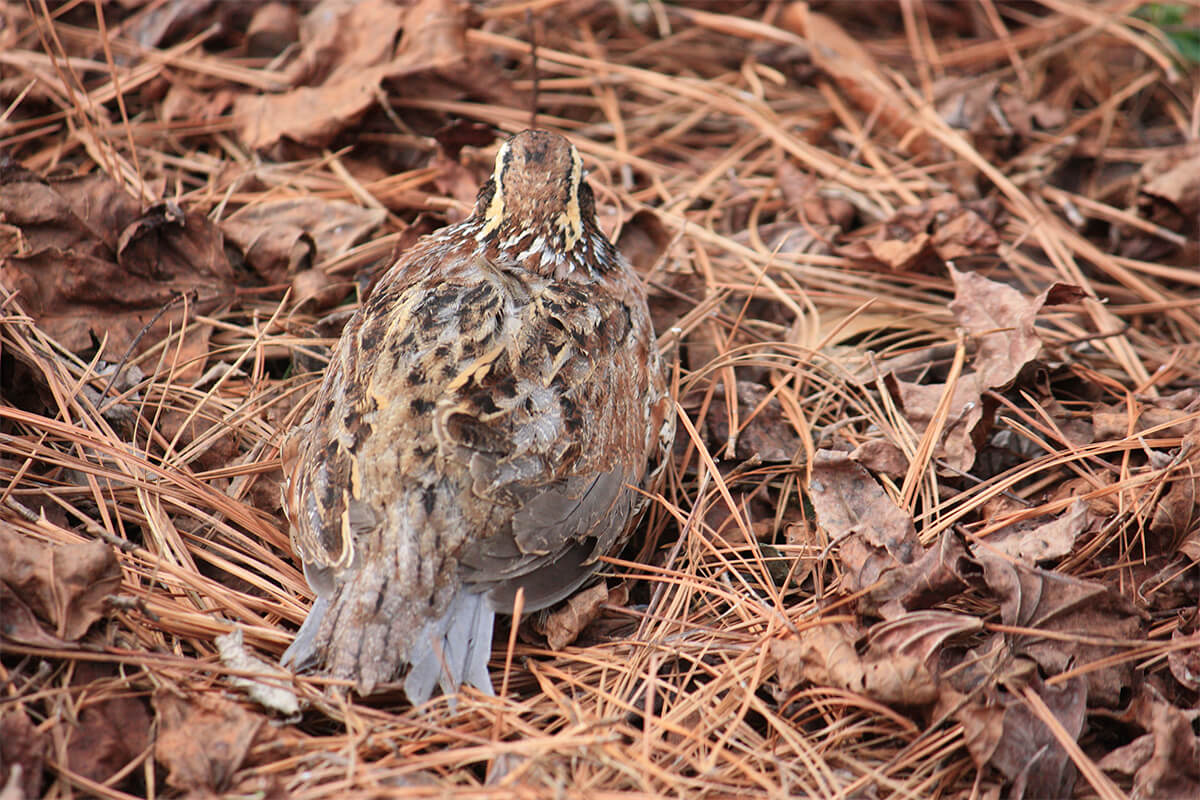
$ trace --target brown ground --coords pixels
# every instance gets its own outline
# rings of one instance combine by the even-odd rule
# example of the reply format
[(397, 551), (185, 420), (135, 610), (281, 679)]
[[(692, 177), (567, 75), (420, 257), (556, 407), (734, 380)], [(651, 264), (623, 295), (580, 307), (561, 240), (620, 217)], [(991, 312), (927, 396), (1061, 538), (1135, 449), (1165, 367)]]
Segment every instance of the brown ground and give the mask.
[[(0, 11), (0, 797), (475, 795), (885, 798), (1200, 797), (1200, 343), (1200, 8), (1129, 2), (708, 2), (540, 0), (264, 4), (187, 0), (28, 1)], [(603, 223), (648, 281), (662, 346), (672, 354), (680, 422), (674, 461), (647, 520), (600, 585), (554, 616), (499, 629), (491, 668), (503, 700), (468, 693), (412, 710), (398, 692), (347, 701), (320, 678), (270, 674), (311, 599), (291, 558), (279, 502), (278, 437), (301, 413), (340, 326), (376, 274), (417, 237), (465, 214), (502, 135), (535, 123), (570, 135), (588, 163)]]

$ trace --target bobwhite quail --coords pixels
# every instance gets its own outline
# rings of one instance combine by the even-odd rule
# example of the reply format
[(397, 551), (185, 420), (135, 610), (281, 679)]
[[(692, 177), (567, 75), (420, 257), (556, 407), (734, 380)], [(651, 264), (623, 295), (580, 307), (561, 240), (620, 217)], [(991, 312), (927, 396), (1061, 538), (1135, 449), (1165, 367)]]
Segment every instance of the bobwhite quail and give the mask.
[(556, 133), (529, 130), (504, 142), (471, 217), (421, 240), (389, 269), (342, 332), (312, 409), (284, 443), (285, 497), (291, 541), (317, 599), (282, 663), (298, 668), (317, 662), (335, 677), (353, 680), (364, 694), (410, 667), (403, 687), (414, 705), (426, 701), (438, 682), (448, 694), (464, 683), (492, 692), (488, 669), (494, 612), (511, 613), (518, 588), (524, 590), (524, 610), (542, 609), (568, 596), (588, 580), (599, 560), (623, 544), (673, 436), (674, 418), (641, 281), (596, 224), (593, 195), (576, 148)]

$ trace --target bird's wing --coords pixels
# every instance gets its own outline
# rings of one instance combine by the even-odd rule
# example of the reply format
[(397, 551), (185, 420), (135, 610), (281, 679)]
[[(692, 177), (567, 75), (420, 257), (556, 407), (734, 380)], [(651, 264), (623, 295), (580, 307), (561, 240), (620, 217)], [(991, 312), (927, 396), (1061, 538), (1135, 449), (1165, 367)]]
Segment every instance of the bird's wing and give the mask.
[(576, 590), (595, 569), (597, 557), (613, 551), (641, 498), (629, 485), (638, 486), (646, 472), (652, 419), (662, 414), (666, 393), (641, 290), (633, 279), (592, 286), (568, 281), (547, 282), (532, 293), (507, 348), (460, 376), (455, 391), (439, 404), (434, 426), (438, 439), (469, 467), (473, 495), (508, 511), (483, 535), (468, 542), (459, 558), (465, 581), (488, 592), (494, 607), (508, 611), (518, 588), (524, 588), (527, 611), (547, 606)]

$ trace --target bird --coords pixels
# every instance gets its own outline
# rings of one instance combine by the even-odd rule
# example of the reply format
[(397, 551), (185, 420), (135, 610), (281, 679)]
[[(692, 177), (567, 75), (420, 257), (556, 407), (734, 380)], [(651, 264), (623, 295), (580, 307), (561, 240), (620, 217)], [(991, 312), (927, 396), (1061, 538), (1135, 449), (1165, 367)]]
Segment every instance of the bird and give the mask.
[(283, 498), (291, 544), (316, 599), (281, 663), (298, 671), (312, 667), (352, 683), (361, 696), (403, 677), (404, 693), (415, 706), (428, 701), (437, 685), (449, 696), (465, 684), (494, 695), (488, 667), (495, 614), (511, 614), (519, 591), (525, 612), (548, 608), (587, 584), (601, 562), (626, 542), (667, 459), (674, 432), (674, 408), (640, 276), (600, 229), (583, 162), (574, 144), (554, 132), (526, 129), (503, 142), (469, 217), (420, 239), (386, 271), (344, 327), (309, 410), (282, 442)]

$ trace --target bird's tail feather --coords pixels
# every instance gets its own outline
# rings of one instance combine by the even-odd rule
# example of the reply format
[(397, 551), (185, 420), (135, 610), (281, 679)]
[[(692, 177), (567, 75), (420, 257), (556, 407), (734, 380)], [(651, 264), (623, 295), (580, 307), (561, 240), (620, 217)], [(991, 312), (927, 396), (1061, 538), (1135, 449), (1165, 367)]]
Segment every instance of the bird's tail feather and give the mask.
[(490, 657), (493, 626), (495, 613), (488, 602), (485, 594), (460, 589), (455, 595), (445, 613), (438, 619), (427, 623), (409, 647), (411, 666), (404, 683), (406, 695), (415, 706), (428, 701), (435, 684), (440, 684), (444, 693), (453, 694), (463, 683), (471, 685), (490, 695), (494, 693), (487, 665)]
[(317, 659), (314, 644), (323, 619), (329, 607), (329, 596), (319, 595), (304, 622), (294, 638), (293, 643), (289, 646), (280, 659), (280, 665), (298, 671), (304, 668)]

